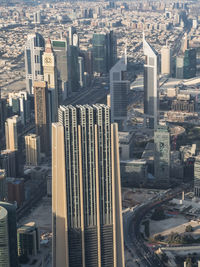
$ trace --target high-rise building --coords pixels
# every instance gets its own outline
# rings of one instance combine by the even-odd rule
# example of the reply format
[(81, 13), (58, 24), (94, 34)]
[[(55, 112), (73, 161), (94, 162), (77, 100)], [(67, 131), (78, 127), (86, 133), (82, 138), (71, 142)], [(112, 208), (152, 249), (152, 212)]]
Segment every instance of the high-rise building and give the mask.
[(93, 73), (93, 54), (91, 50), (87, 50), (89, 51), (82, 51), (81, 53), (84, 59), (84, 68), (85, 72), (86, 72), (90, 75), (94, 74)]
[(63, 39), (61, 40), (53, 40), (52, 43), (53, 50), (55, 54), (56, 58), (57, 71), (58, 79), (58, 90), (59, 104), (63, 104), (61, 103), (72, 93), (69, 91), (68, 80), (68, 49), (67, 40)]
[(30, 134), (26, 136), (25, 135), (25, 140), (26, 158), (26, 164), (29, 165), (37, 166), (39, 164), (40, 160), (40, 137), (35, 134)]
[(36, 32), (36, 33), (28, 35), (25, 47), (25, 60), (26, 80), (26, 88), (29, 94), (34, 94), (33, 89), (33, 85), (34, 81), (39, 81), (43, 80), (43, 74), (42, 59), (42, 55), (44, 51), (45, 43), (44, 39), (40, 34)]
[(185, 50), (184, 56), (184, 60), (183, 77), (184, 79), (188, 79), (192, 78), (196, 76), (196, 49), (194, 48), (189, 49)]
[(176, 78), (183, 79), (187, 79), (192, 78), (196, 76), (196, 49), (192, 48), (193, 49), (186, 49), (184, 53), (176, 57)]
[(162, 46), (161, 53), (161, 74), (171, 75), (171, 50), (169, 46), (164, 46), (163, 48)]
[(36, 134), (41, 137), (40, 138), (41, 152), (46, 154), (47, 155), (48, 155), (51, 149), (50, 144), (50, 132), (49, 117), (49, 113), (48, 94), (47, 83), (43, 81), (41, 82), (34, 82), (34, 94), (35, 114)]
[(8, 224), (8, 213), (6, 209), (0, 206), (0, 266), (10, 267), (9, 247), (9, 241)]
[(20, 115), (22, 124), (24, 125), (28, 122), (30, 121), (30, 99), (29, 101), (27, 92), (22, 91), (18, 93), (9, 93), (9, 106), (12, 108), (12, 112), (15, 114)]
[(112, 67), (115, 63), (117, 58), (117, 51), (116, 38), (112, 30), (109, 33), (93, 34), (92, 42), (93, 48), (93, 68), (94, 72), (101, 73), (108, 73)]
[(36, 24), (40, 24), (42, 20), (41, 18), (41, 14), (40, 10), (34, 13), (34, 23)]
[(0, 93), (0, 137), (4, 135), (5, 125), (5, 121), (7, 117), (7, 110), (6, 101), (7, 103), (6, 99), (1, 98), (1, 91)]
[(0, 169), (0, 201), (4, 201), (6, 197), (6, 173), (5, 169)]
[(6, 150), (2, 150), (0, 154), (0, 168), (6, 170), (6, 176), (9, 177), (17, 177), (18, 173), (19, 173), (18, 170), (19, 165), (17, 165), (17, 153), (16, 151)]
[(57, 74), (57, 70), (56, 65), (55, 56), (53, 52), (50, 39), (48, 39), (48, 40), (45, 47), (45, 51), (43, 55), (43, 65), (44, 79), (47, 83), (49, 95), (49, 105), (50, 121), (52, 122), (56, 122), (57, 120), (58, 100), (58, 93)]
[(122, 219), (122, 213), (120, 171), (118, 139), (118, 129), (117, 124), (110, 124), (110, 110), (108, 106), (98, 104), (91, 106), (87, 105), (83, 106), (61, 106), (59, 109), (59, 123), (54, 123), (52, 127), (52, 169), (53, 179), (52, 183), (53, 227), (53, 267), (75, 267), (79, 266), (96, 267), (124, 267), (124, 249)]
[(181, 79), (183, 79), (184, 61), (184, 56), (182, 55), (180, 55), (176, 57), (176, 78)]
[(124, 123), (126, 123), (127, 117), (128, 94), (128, 92), (130, 88), (130, 83), (126, 78), (127, 64), (127, 60), (126, 55), (122, 58), (111, 68), (110, 73), (110, 90), (111, 110), (111, 118), (112, 122), (117, 122), (119, 126), (119, 128), (121, 131), (124, 127)]
[(82, 57), (78, 57), (79, 71), (79, 85), (81, 88), (84, 87), (85, 82), (84, 81), (84, 58)]
[(78, 48), (79, 44), (79, 37), (78, 35), (75, 27), (72, 26), (68, 28), (68, 40), (69, 46), (77, 46)]
[(9, 177), (6, 179), (7, 185), (7, 198), (9, 202), (10, 203), (14, 203), (19, 207), (24, 203), (25, 199), (25, 195), (24, 180), (23, 178), (17, 178)]
[(161, 186), (169, 185), (170, 175), (170, 133), (168, 127), (159, 125), (155, 132), (154, 133), (154, 167), (155, 177)]
[(76, 92), (78, 91), (80, 87), (79, 80), (79, 63), (78, 59), (79, 55), (79, 47), (74, 45), (70, 45), (68, 51), (68, 74), (69, 80), (68, 78), (69, 90), (72, 92)]
[(18, 256), (22, 256), (21, 257), (25, 256), (27, 257), (32, 256), (36, 256), (40, 248), (40, 239), (39, 230), (35, 222), (31, 222), (22, 226), (17, 229), (17, 233), (18, 251)]
[(157, 125), (158, 117), (158, 103), (159, 99), (158, 84), (158, 55), (154, 48), (145, 40), (145, 37), (143, 37), (143, 47), (145, 59), (144, 70), (144, 111), (145, 119), (144, 117), (145, 122), (148, 127), (156, 129)]
[(5, 123), (5, 127), (6, 145), (6, 149), (9, 150), (13, 151), (18, 150), (18, 136), (19, 130), (21, 123), (21, 118), (17, 115), (14, 116), (9, 118), (8, 118)]
[(200, 156), (196, 156), (195, 158), (194, 169), (194, 190), (195, 196), (200, 197)]
[(188, 36), (186, 31), (183, 38), (181, 41), (181, 49), (182, 53), (186, 53), (185, 52), (188, 48)]
[[(0, 202), (0, 254), (0, 266), (11, 267), (18, 267), (17, 244), (17, 239), (16, 218), (16, 209), (14, 205), (4, 202)], [(7, 253), (7, 249), (9, 250)]]

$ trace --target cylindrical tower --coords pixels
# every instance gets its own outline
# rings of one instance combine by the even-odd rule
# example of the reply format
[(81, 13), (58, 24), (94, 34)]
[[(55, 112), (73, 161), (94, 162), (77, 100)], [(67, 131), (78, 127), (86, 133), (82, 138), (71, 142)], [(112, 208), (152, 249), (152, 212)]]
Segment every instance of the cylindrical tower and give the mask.
[(0, 266), (6, 267), (10, 267), (9, 256), (9, 249), (8, 232), (8, 213), (6, 209), (2, 207), (0, 207), (0, 256)]

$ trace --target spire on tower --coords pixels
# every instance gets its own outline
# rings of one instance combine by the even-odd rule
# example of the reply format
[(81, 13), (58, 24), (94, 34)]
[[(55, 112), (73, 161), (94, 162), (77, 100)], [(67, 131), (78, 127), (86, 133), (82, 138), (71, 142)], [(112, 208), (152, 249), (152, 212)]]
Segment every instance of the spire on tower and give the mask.
[(45, 52), (48, 53), (52, 53), (53, 51), (52, 52), (52, 47), (50, 38), (48, 38), (48, 39), (45, 46)]

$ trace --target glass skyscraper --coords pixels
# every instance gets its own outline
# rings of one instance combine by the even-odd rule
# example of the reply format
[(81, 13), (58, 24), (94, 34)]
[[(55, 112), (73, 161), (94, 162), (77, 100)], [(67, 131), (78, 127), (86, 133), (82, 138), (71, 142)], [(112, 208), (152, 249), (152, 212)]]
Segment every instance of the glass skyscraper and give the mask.
[(87, 105), (75, 107), (71, 106), (61, 106), (59, 109), (59, 123), (54, 123), (52, 127), (52, 160), (53, 182), (52, 188), (53, 200), (53, 267), (81, 267), (85, 266), (90, 267), (124, 267), (124, 249), (123, 240), (121, 191), (119, 161), (118, 135), (117, 124), (110, 124), (110, 110), (108, 106), (102, 105), (95, 105), (91, 106)]
[(157, 125), (158, 117), (158, 103), (159, 99), (158, 84), (158, 55), (154, 48), (145, 40), (145, 37), (143, 37), (143, 47), (145, 59), (144, 70), (144, 106), (145, 122), (148, 127), (156, 129)]
[(58, 79), (58, 90), (59, 104), (63, 104), (61, 103), (68, 97), (70, 93), (68, 83), (68, 47), (66, 38), (61, 40), (53, 40), (52, 42), (52, 46), (54, 53), (56, 57), (56, 63)]
[(92, 42), (93, 48), (93, 71), (99, 73), (108, 73), (113, 65), (115, 64), (117, 57), (116, 38), (112, 30), (109, 33), (93, 34)]
[(112, 122), (117, 122), (120, 130), (123, 130), (123, 125), (124, 123), (127, 119), (127, 114), (128, 96), (128, 92), (130, 88), (130, 83), (126, 78), (127, 64), (127, 60), (126, 55), (122, 58), (111, 68), (110, 73), (110, 86), (111, 106), (111, 114)]

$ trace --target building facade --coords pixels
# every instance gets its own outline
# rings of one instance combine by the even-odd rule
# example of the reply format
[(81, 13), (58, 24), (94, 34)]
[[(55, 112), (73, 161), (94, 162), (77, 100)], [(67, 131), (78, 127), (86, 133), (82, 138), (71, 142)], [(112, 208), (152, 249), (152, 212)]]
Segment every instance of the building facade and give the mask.
[(35, 115), (36, 133), (39, 137), (40, 135), (41, 152), (47, 154), (45, 155), (49, 155), (51, 149), (50, 144), (50, 135), (49, 114), (49, 109), (48, 96), (48, 92), (47, 83), (43, 81), (41, 82), (34, 82), (34, 95)]
[(127, 59), (125, 54), (125, 57), (120, 59), (111, 69), (110, 72), (110, 90), (111, 110), (111, 118), (112, 122), (117, 122), (120, 130), (124, 129), (127, 118), (128, 94), (130, 87), (130, 82), (126, 79), (127, 63)]
[(17, 229), (17, 233), (18, 251), (18, 256), (35, 256), (38, 254), (40, 247), (40, 238), (39, 229), (33, 221), (22, 226)]
[(2, 150), (0, 154), (0, 168), (6, 170), (6, 176), (9, 177), (17, 177), (18, 173), (19, 173), (18, 168), (19, 166), (17, 164), (17, 153), (16, 151), (6, 150)]
[(58, 95), (57, 70), (55, 56), (53, 52), (50, 39), (48, 39), (48, 40), (45, 47), (45, 51), (42, 58), (43, 58), (43, 65), (44, 79), (47, 83), (49, 100), (50, 121), (52, 122), (56, 122), (57, 120), (58, 100)]
[(194, 170), (194, 190), (195, 196), (200, 197), (200, 156), (196, 156), (198, 157), (195, 157)]
[(190, 48), (192, 49), (187, 49), (180, 55), (176, 57), (176, 78), (183, 79), (188, 79), (192, 78), (196, 76), (197, 63), (196, 58), (196, 49), (194, 48)]
[(5, 123), (5, 127), (6, 145), (6, 149), (11, 151), (15, 151), (18, 150), (19, 146), (18, 145), (18, 137), (19, 129), (21, 122), (21, 118), (17, 115), (14, 116), (9, 118), (8, 118)]
[(38, 33), (36, 31), (36, 33), (28, 35), (27, 40), (25, 46), (25, 60), (26, 80), (26, 88), (29, 94), (33, 95), (34, 94), (33, 89), (33, 85), (34, 81), (39, 81), (43, 80), (43, 74), (42, 59), (42, 55), (44, 51), (45, 46), (45, 42), (43, 37)]
[(169, 185), (170, 175), (170, 135), (169, 130), (167, 126), (158, 126), (157, 130), (154, 133), (154, 171), (156, 180), (159, 181), (160, 185)]
[[(0, 260), (0, 266), (11, 267), (18, 267), (17, 243), (17, 239), (16, 218), (16, 209), (14, 205), (4, 202), (0, 202), (0, 252), (1, 250), (0, 255), (1, 255)], [(8, 249), (9, 251), (7, 253), (7, 243), (8, 245)], [(2, 252), (5, 251), (5, 254)], [(1, 215), (1, 211), (2, 209), (2, 213)], [(2, 217), (2, 222), (1, 220)], [(8, 244), (7, 242), (8, 239)], [(8, 254), (8, 259), (7, 257)]]
[(52, 46), (54, 53), (56, 57), (57, 72), (58, 78), (58, 90), (59, 104), (63, 104), (61, 103), (72, 93), (69, 91), (68, 82), (68, 46), (66, 38), (61, 40), (52, 40)]
[(30, 134), (26, 136), (25, 135), (25, 140), (26, 158), (26, 164), (29, 165), (37, 166), (39, 164), (40, 160), (40, 137), (35, 134)]
[(6, 173), (5, 169), (0, 169), (0, 201), (4, 201), (7, 195), (6, 192)]
[(111, 125), (110, 120), (110, 108), (104, 105), (82, 106), (75, 107), (71, 106), (61, 106), (59, 109), (59, 122), (52, 125), (52, 166), (53, 182), (52, 186), (53, 212), (53, 267), (75, 267), (79, 266), (96, 267), (124, 267), (124, 244), (123, 239), (121, 191), (119, 163), (118, 132), (116, 123)]
[(154, 48), (150, 46), (150, 45), (145, 39), (145, 37), (143, 37), (143, 47), (145, 59), (144, 70), (144, 112), (145, 118), (144, 118), (146, 126), (156, 129), (158, 120), (158, 103), (159, 99), (158, 84), (158, 55)]
[(114, 64), (116, 63), (117, 57), (116, 38), (112, 30), (108, 33), (93, 34), (92, 42), (93, 48), (93, 71), (99, 73), (108, 73)]
[(161, 53), (161, 74), (170, 75), (171, 75), (171, 51), (170, 47), (166, 46), (164, 46), (163, 48), (162, 46)]
[(6, 209), (0, 206), (0, 266), (9, 267), (10, 267), (10, 263), (9, 248), (9, 241), (8, 224), (8, 213)]

